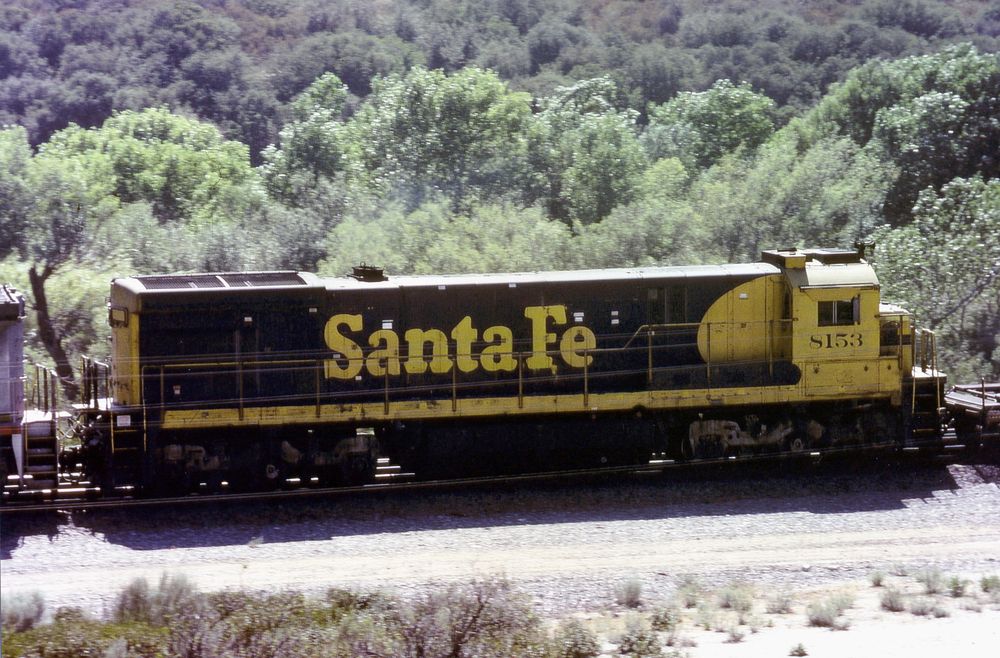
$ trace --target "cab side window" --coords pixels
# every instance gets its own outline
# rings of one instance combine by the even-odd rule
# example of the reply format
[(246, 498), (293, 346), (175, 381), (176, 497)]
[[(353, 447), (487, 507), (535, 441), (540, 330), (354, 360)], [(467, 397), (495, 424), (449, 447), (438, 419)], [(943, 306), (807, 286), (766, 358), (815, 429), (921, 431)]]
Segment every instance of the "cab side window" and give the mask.
[(859, 307), (859, 297), (847, 300), (825, 301), (818, 302), (818, 326), (837, 326), (858, 324), (860, 318)]

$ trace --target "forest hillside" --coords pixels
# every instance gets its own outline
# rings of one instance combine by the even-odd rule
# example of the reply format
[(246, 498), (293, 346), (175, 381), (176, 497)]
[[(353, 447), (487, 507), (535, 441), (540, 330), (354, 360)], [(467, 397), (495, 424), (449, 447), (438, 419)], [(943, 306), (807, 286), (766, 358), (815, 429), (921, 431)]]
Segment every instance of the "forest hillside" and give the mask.
[(340, 274), (361, 261), (382, 265), (392, 274), (726, 262), (757, 259), (761, 248), (780, 246), (849, 246), (857, 240), (872, 242), (885, 297), (914, 310), (920, 323), (938, 331), (944, 364), (956, 381), (1000, 376), (1000, 8), (980, 0), (649, 1), (603, 0), (208, 0), (162, 3), (151, 0), (13, 0), (0, 9), (0, 274), (26, 291), (33, 311), (29, 326), (33, 352), (71, 380), (78, 354), (106, 355), (105, 300), (110, 277), (135, 273), (285, 268)]

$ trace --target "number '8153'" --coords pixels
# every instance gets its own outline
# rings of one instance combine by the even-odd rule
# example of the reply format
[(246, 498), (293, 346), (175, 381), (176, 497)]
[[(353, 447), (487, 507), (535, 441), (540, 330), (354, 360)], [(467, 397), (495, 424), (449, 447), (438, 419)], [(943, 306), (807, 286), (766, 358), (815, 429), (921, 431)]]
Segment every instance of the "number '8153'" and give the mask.
[(859, 333), (829, 333), (821, 334), (811, 335), (809, 340), (810, 346), (815, 349), (825, 349), (846, 348), (851, 347), (855, 348), (863, 346), (863, 336)]

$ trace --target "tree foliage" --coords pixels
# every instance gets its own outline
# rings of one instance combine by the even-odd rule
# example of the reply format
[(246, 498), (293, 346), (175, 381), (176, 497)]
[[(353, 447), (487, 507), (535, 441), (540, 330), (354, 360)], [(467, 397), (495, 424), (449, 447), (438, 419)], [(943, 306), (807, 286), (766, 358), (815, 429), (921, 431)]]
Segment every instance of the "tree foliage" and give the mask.
[(459, 205), (469, 198), (498, 198), (515, 184), (525, 169), (530, 100), (526, 94), (513, 92), (493, 73), (469, 67), (449, 76), (440, 71), (414, 69), (404, 76), (392, 76), (374, 81), (372, 96), (351, 121), (348, 134), (369, 184), (402, 200), (412, 208), (434, 192), (442, 192)]
[[(963, 373), (995, 363), (1000, 331), (990, 237), (1000, 163), (1000, 60), (995, 52), (946, 43), (954, 17), (929, 3), (842, 5), (822, 25), (804, 15), (745, 6), (713, 24), (703, 7), (687, 3), (597, 3), (584, 7), (560, 0), (382, 3), (174, 3), (168, 7), (127, 0), (96, 14), (89, 0), (60, 5), (38, 0), (31, 12), (0, 11), (0, 119), (19, 122), (0, 131), (0, 267), (31, 294), (37, 342), (60, 364), (95, 346), (101, 312), (86, 301), (111, 273), (286, 268), (341, 274), (360, 261), (383, 265), (391, 274), (646, 265), (756, 259), (762, 247), (848, 245), (875, 232), (884, 281), (937, 280), (933, 291), (886, 284), (886, 290), (947, 334), (951, 363)], [(942, 235), (976, 254), (970, 276), (960, 276), (921, 252), (952, 253)], [(934, 51), (884, 60), (875, 56), (913, 52), (933, 33), (905, 12), (937, 22)], [(475, 65), (497, 61), (497, 72)], [(959, 362), (964, 350), (980, 360)]]
[(74, 125), (56, 134), (40, 149), (39, 156), (44, 161), (72, 163), (87, 180), (90, 194), (112, 194), (121, 203), (144, 201), (152, 204), (154, 214), (162, 221), (214, 221), (219, 213), (230, 188), (257, 184), (257, 178), (250, 165), (246, 146), (226, 139), (211, 125), (177, 116), (165, 109), (159, 108), (137, 112), (127, 111), (114, 116), (98, 129), (84, 129)]
[(546, 188), (541, 194), (553, 218), (577, 220), (585, 224), (601, 221), (614, 207), (632, 201), (638, 177), (647, 164), (638, 139), (636, 120), (638, 115), (633, 109), (620, 110), (615, 107), (616, 87), (608, 77), (583, 80), (572, 87), (558, 88), (553, 96), (544, 100), (542, 112), (538, 116), (534, 155), (537, 168), (545, 174)]
[(887, 59), (923, 53), (952, 41), (973, 41), (985, 50), (997, 49), (997, 12), (987, 1), (973, 0), (958, 8), (944, 0), (868, 0), (828, 3), (820, 10), (811, 3), (723, 1), (719, 2), (603, 0), (580, 3), (563, 0), (405, 0), (377, 3), (300, 0), (295, 2), (187, 0), (165, 3), (154, 0), (11, 0), (0, 15), (0, 122), (24, 125), (34, 146), (71, 123), (94, 128), (117, 111), (163, 106), (216, 123), (227, 137), (247, 144), (254, 165), (287, 122), (289, 102), (322, 74), (333, 72), (349, 87), (353, 101), (371, 94), (371, 81), (421, 66), (451, 73), (470, 66), (494, 69), (514, 88), (548, 96), (555, 87), (606, 75), (616, 80), (634, 108), (644, 115), (648, 106), (663, 104), (680, 91), (705, 91), (718, 79), (746, 81), (792, 112), (808, 108), (851, 69), (873, 58)]
[(741, 149), (753, 150), (767, 139), (774, 130), (774, 102), (769, 98), (753, 91), (749, 84), (734, 85), (730, 80), (719, 80), (706, 92), (682, 92), (666, 103), (652, 109), (644, 143), (654, 159), (665, 157), (679, 157), (694, 170), (706, 168), (728, 153)]
[[(913, 212), (914, 222), (902, 227), (883, 226), (875, 234), (879, 270), (887, 293), (918, 312), (918, 320), (942, 334), (945, 365), (961, 379), (1000, 374), (998, 363), (1000, 336), (1000, 220), (1000, 180), (986, 181), (977, 176), (969, 179), (955, 178), (938, 193), (929, 188), (921, 192)], [(992, 374), (987, 365), (992, 358)]]

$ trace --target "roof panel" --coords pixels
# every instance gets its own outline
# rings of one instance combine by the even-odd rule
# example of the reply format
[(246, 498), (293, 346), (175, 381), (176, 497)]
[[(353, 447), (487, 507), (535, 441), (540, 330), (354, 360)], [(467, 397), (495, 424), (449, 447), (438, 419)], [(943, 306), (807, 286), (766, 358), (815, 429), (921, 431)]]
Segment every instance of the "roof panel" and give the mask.
[(371, 290), (389, 288), (492, 285), (515, 284), (519, 285), (565, 283), (602, 282), (621, 282), (641, 280), (708, 278), (735, 276), (756, 276), (781, 273), (777, 267), (763, 263), (740, 264), (603, 269), (537, 272), (402, 276), (390, 276), (387, 282), (365, 282), (347, 277), (331, 277), (323, 279), (328, 290)]

